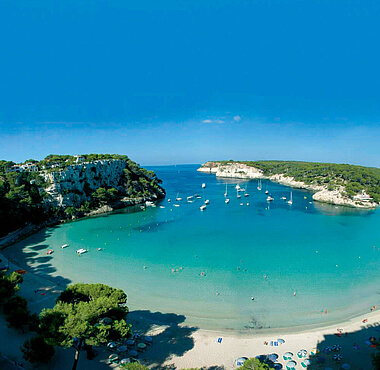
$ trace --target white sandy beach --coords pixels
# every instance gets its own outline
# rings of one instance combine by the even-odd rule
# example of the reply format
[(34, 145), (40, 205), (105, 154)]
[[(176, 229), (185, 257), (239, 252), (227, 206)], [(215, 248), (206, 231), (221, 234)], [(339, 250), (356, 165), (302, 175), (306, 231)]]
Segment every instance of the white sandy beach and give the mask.
[[(327, 367), (334, 369), (340, 369), (343, 362), (351, 365), (351, 369), (371, 370), (370, 354), (376, 350), (365, 342), (372, 336), (379, 338), (380, 334), (380, 311), (370, 312), (366, 315), (324, 328), (295, 333), (281, 331), (240, 336), (233, 333), (217, 332), (194, 328), (189, 328), (182, 324), (169, 320), (164, 323), (154, 319), (163, 314), (146, 312), (151, 313), (146, 317), (142, 314), (131, 312), (129, 318), (133, 325), (134, 331), (143, 334), (153, 335), (153, 345), (144, 353), (140, 355), (140, 361), (150, 367), (161, 368), (167, 365), (171, 365), (179, 369), (193, 367), (206, 367), (217, 366), (227, 369), (236, 369), (236, 359), (241, 356), (250, 357), (274, 353), (279, 355), (279, 362), (286, 366), (286, 362), (282, 357), (285, 352), (289, 351), (294, 354), (293, 358), (297, 363), (296, 369), (302, 369), (301, 361), (295, 354), (300, 350), (305, 348), (313, 364), (318, 357), (325, 357), (325, 363), (317, 367), (323, 369)], [(44, 307), (52, 307), (59, 293), (64, 287), (49, 279), (36, 275), (29, 269), (24, 278), (20, 294), (27, 298), (31, 312), (39, 312)], [(23, 342), (31, 334), (23, 335), (8, 328), (2, 316), (0, 323), (1, 353), (11, 361), (23, 364), (24, 368), (33, 368), (26, 364), (19, 349)], [(87, 360), (85, 352), (81, 354), (78, 369), (104, 369), (116, 366), (108, 364), (107, 357), (111, 353), (104, 349), (100, 349), (97, 357), (91, 361)], [(37, 367), (43, 369), (67, 369), (73, 361), (73, 350), (58, 350), (51, 364)], [(341, 362), (336, 363), (331, 359), (336, 352), (323, 353), (324, 347), (338, 344), (342, 347), (339, 352), (343, 358)], [(21, 267), (11, 260), (10, 266), (11, 272)], [(310, 356), (310, 352), (317, 347), (321, 353), (317, 356)], [(284, 339), (286, 343), (275, 346), (278, 338)], [(342, 337), (337, 336), (337, 328), (343, 329)], [(221, 343), (216, 342), (218, 338), (222, 338)], [(309, 368), (317, 368), (315, 363)], [(369, 320), (363, 324), (364, 319)]]

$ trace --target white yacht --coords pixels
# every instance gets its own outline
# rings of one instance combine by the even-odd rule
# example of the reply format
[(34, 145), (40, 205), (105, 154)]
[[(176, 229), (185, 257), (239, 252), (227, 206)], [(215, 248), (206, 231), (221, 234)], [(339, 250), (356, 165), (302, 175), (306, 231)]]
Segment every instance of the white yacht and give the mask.
[(226, 190), (224, 194), (225, 197), (229, 196), (228, 195), (227, 184), (226, 185)]
[(291, 193), (290, 200), (286, 202), (290, 205), (294, 204), (293, 203), (292, 198), (292, 191)]
[(227, 198), (225, 200), (226, 205), (227, 204), (228, 204), (230, 200)]
[(69, 247), (69, 244), (65, 244), (60, 247), (63, 249)]
[(268, 196), (266, 200), (269, 202), (269, 201), (273, 201), (275, 199), (273, 197), (269, 196)]
[(206, 209), (206, 205), (202, 205), (201, 207), (200, 205), (200, 210), (202, 211)]
[(205, 188), (206, 186), (206, 184), (204, 183), (202, 183), (202, 188)]
[(259, 182), (258, 183), (257, 190), (261, 191), (262, 189), (261, 179), (257, 181)]
[(76, 253), (79, 255), (83, 254), (87, 252), (87, 250), (83, 248), (79, 248), (81, 249), (76, 250)]
[(205, 200), (205, 204), (207, 205), (211, 202), (208, 200), (209, 199)]

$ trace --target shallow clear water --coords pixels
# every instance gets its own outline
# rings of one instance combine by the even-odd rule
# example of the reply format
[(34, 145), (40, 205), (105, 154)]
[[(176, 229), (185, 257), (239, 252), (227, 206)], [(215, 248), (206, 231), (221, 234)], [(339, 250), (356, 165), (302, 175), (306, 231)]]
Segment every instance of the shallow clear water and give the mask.
[[(184, 314), (187, 318), (187, 323), (205, 328), (238, 330), (327, 324), (369, 311), (370, 307), (380, 303), (380, 277), (378, 273), (380, 266), (380, 211), (361, 211), (313, 203), (310, 192), (293, 190), (293, 206), (286, 204), (280, 197), (290, 197), (290, 188), (263, 180), (263, 191), (257, 191), (257, 181), (240, 181), (229, 179), (218, 179), (214, 176), (196, 172), (197, 166), (167, 166), (152, 168), (163, 181), (168, 197), (160, 203), (166, 208), (151, 208), (133, 213), (129, 210), (104, 216), (67, 223), (55, 229), (42, 244), (52, 246), (55, 251), (48, 263), (57, 268), (53, 274), (65, 276), (74, 281), (101, 282), (125, 289), (128, 295), (130, 308)], [(203, 213), (199, 208), (203, 201), (199, 198), (193, 203), (186, 203), (186, 197), (198, 193), (203, 197), (202, 182), (207, 183), (203, 194), (211, 203)], [(46, 256), (46, 249), (39, 250), (31, 244), (23, 250), (34, 255), (31, 263)], [(250, 195), (237, 200), (235, 187), (238, 182)], [(78, 258), (75, 250), (89, 247), (89, 252)], [(266, 188), (275, 199), (269, 206), (266, 200)], [(224, 204), (226, 183), (230, 200), (229, 204)], [(183, 200), (174, 202), (178, 191)], [(70, 243), (70, 248), (60, 249), (64, 243)], [(181, 207), (174, 207), (172, 203), (179, 203)]]

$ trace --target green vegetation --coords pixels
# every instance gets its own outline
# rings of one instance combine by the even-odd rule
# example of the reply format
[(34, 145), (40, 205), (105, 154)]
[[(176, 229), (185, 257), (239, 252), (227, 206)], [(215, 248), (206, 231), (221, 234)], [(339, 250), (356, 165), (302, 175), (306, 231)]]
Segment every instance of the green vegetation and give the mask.
[(49, 362), (53, 355), (54, 355), (55, 351), (53, 346), (46, 343), (43, 337), (38, 335), (28, 340), (26, 340), (21, 348), (22, 353), (25, 360), (31, 363), (45, 363)]
[(244, 362), (243, 366), (240, 367), (240, 369), (245, 370), (275, 370), (267, 364), (266, 364), (262, 362), (258, 359), (254, 358), (250, 358)]
[[(8, 161), (0, 161), (0, 237), (10, 232), (23, 227), (27, 224), (39, 224), (51, 220), (64, 219), (68, 217), (82, 217), (90, 211), (106, 204), (113, 206), (118, 200), (124, 197), (134, 198), (155, 196), (162, 197), (165, 191), (160, 187), (161, 181), (156, 176), (154, 172), (144, 169), (125, 155), (107, 154), (89, 154), (78, 157), (67, 155), (50, 155), (41, 161), (29, 160), (24, 163), (33, 163), (39, 171), (24, 170), (16, 173), (15, 163)], [(54, 207), (47, 201), (49, 197), (45, 189), (50, 185), (41, 175), (41, 171), (50, 172), (59, 172), (72, 165), (80, 171), (80, 167), (76, 167), (78, 159), (79, 163), (103, 160), (121, 160), (125, 162), (124, 173), (118, 181), (118, 189), (107, 187), (101, 178), (97, 178), (102, 185), (96, 189), (91, 188), (83, 175), (83, 171), (79, 174), (80, 182), (84, 182), (83, 193), (76, 189), (70, 190), (66, 188), (62, 190), (62, 195), (72, 197), (74, 203), (65, 209), (61, 207)], [(95, 173), (95, 166), (90, 169)]]
[[(55, 307), (51, 309), (44, 309), (40, 315), (40, 321), (38, 333), (44, 340), (50, 346), (74, 347), (77, 351), (76, 356), (76, 361), (79, 357), (80, 349), (109, 342), (111, 340), (118, 340), (130, 336), (131, 332), (131, 325), (126, 323), (125, 319), (128, 312), (126, 304), (127, 296), (122, 290), (113, 288), (102, 284), (75, 284), (67, 287), (65, 291), (61, 293), (57, 300)], [(31, 357), (30, 351), (32, 347), (30, 343), (24, 345), (25, 351), (29, 349), (28, 356)], [(33, 355), (32, 358), (37, 357)]]
[[(321, 163), (288, 161), (241, 161), (237, 162), (263, 170), (264, 175), (269, 176), (277, 174), (281, 174), (292, 177), (297, 181), (301, 181), (310, 185), (325, 185), (330, 190), (342, 187), (346, 195), (351, 198), (364, 190), (375, 202), (380, 203), (380, 169), (376, 168), (353, 165), (345, 164)], [(223, 163), (221, 164), (233, 163), (233, 161), (222, 161), (217, 163)]]

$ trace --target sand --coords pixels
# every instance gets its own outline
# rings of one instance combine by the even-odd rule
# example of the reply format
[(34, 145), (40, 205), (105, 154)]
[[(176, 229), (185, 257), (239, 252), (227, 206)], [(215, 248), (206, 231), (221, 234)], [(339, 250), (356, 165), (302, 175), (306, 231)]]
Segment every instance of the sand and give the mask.
[[(380, 338), (380, 311), (371, 312), (369, 307), (368, 314), (331, 326), (294, 333), (294, 329), (240, 335), (236, 333), (209, 331), (193, 327), (187, 327), (180, 315), (146, 311), (136, 311), (129, 314), (128, 319), (132, 324), (136, 333), (153, 335), (153, 344), (140, 357), (141, 362), (153, 368), (162, 368), (166, 366), (180, 369), (192, 367), (209, 367), (216, 366), (226, 369), (236, 369), (236, 359), (241, 356), (250, 357), (275, 353), (279, 355), (279, 363), (286, 364), (282, 357), (286, 351), (294, 352), (293, 358), (297, 363), (296, 369), (302, 369), (301, 361), (296, 354), (301, 348), (306, 350), (310, 359), (313, 363), (312, 368), (324, 369), (329, 366), (334, 369), (340, 369), (342, 363), (349, 363), (352, 369), (370, 370), (371, 366), (370, 354), (375, 352), (375, 348), (365, 342), (372, 336)], [(28, 300), (30, 311), (39, 313), (43, 307), (53, 307), (58, 295), (71, 280), (65, 279), (52, 279), (50, 275), (36, 274), (26, 266), (21, 266), (15, 261), (10, 261), (11, 272), (20, 268), (27, 270), (19, 293)], [(24, 368), (33, 368), (24, 361), (19, 348), (26, 338), (31, 337), (31, 333), (23, 334), (7, 327), (4, 317), (0, 316), (0, 334), (1, 354), (8, 359), (8, 363), (22, 363)], [(110, 353), (104, 348), (97, 348), (98, 354), (94, 360), (87, 360), (85, 351), (81, 353), (78, 369), (108, 369), (116, 365), (109, 365), (107, 359)], [(69, 369), (73, 361), (74, 349), (59, 349), (50, 364), (37, 367), (41, 369)], [(323, 348), (337, 344), (343, 348), (338, 352), (323, 353)], [(343, 358), (341, 362), (335, 363), (332, 358), (335, 353), (340, 353)], [(325, 357), (324, 366), (315, 365), (318, 357)], [(311, 356), (310, 351), (316, 348), (321, 352), (316, 356)], [(344, 330), (341, 337), (337, 336), (337, 328)], [(285, 343), (276, 345), (279, 338), (285, 339)], [(1, 259), (7, 258), (0, 254)], [(221, 343), (216, 340), (222, 338)]]

